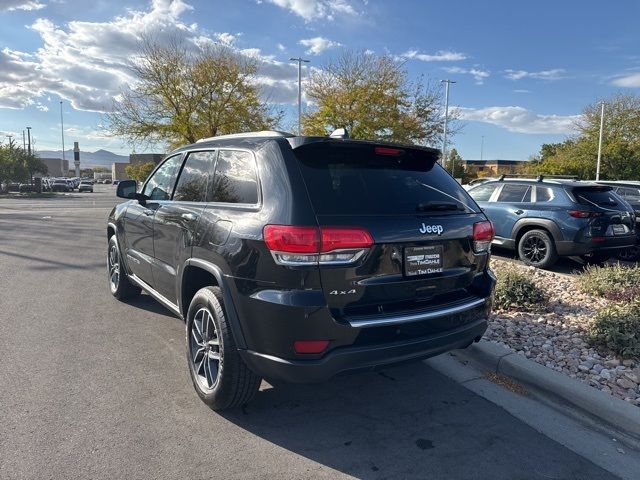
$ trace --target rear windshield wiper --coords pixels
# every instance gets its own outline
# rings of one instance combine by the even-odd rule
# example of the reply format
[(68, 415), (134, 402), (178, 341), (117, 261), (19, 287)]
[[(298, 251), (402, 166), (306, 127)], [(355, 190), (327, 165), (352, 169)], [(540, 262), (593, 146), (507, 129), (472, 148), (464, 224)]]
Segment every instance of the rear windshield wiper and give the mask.
[(416, 211), (420, 212), (435, 211), (462, 211), (466, 210), (463, 205), (452, 202), (444, 202), (432, 201), (430, 202), (421, 203), (416, 206)]

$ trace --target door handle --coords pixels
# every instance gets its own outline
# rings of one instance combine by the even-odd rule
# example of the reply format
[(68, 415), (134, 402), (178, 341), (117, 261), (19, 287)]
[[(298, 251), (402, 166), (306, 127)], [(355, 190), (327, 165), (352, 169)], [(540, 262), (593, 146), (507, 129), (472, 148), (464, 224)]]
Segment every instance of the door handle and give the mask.
[(517, 215), (521, 215), (525, 212), (523, 210), (519, 209), (517, 210), (516, 210), (513, 212)]
[(198, 216), (192, 213), (183, 213), (182, 215), (181, 213), (181, 218), (188, 221), (193, 221), (197, 219), (198, 217)]

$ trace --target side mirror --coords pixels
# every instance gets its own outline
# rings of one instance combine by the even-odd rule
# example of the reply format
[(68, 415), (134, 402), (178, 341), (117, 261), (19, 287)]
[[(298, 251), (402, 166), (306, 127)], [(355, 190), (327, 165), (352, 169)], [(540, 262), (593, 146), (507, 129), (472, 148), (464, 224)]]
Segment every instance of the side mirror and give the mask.
[(137, 186), (137, 182), (134, 180), (124, 180), (119, 182), (117, 186), (116, 196), (120, 198), (128, 199), (132, 199), (136, 198)]

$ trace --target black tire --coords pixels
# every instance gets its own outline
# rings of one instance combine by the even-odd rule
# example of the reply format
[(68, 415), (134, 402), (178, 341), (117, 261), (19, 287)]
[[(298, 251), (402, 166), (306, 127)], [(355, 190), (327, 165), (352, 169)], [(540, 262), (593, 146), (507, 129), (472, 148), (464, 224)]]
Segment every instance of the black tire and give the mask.
[(640, 261), (640, 244), (635, 246), (620, 250), (616, 253), (615, 258), (622, 261), (635, 262)]
[[(251, 401), (259, 389), (261, 378), (251, 371), (245, 364), (237, 351), (236, 344), (225, 314), (223, 297), (219, 287), (206, 287), (199, 290), (192, 299), (188, 310), (186, 322), (186, 344), (188, 368), (195, 390), (204, 403), (214, 410), (219, 411), (241, 406)], [(213, 325), (214, 332), (210, 332)]]
[(558, 256), (554, 241), (550, 234), (543, 230), (531, 230), (523, 234), (518, 243), (517, 248), (519, 257), (525, 264), (544, 269), (550, 268), (557, 262)]
[(141, 293), (141, 288), (131, 283), (122, 264), (122, 259), (117, 241), (116, 236), (112, 235), (109, 239), (107, 257), (107, 266), (109, 287), (112, 295), (121, 301), (139, 296)]

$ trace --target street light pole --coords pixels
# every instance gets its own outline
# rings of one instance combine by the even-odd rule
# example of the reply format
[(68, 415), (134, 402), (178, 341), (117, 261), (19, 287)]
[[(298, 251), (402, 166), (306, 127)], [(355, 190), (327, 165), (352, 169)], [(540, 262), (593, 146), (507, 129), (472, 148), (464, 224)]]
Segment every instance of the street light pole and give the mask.
[(12, 142), (13, 136), (14, 135), (6, 135), (6, 136), (9, 140), (9, 149), (10, 155), (12, 155), (13, 141)]
[(481, 136), (481, 146), (480, 159), (482, 162), (483, 158), (484, 142), (484, 136), (485, 135)]
[[(457, 82), (447, 79), (445, 80), (441, 80), (441, 83), (446, 83), (445, 98), (445, 115), (443, 133), (443, 144), (442, 151), (443, 161), (443, 165), (446, 169), (446, 160), (447, 138), (448, 116), (449, 92), (450, 84)], [(453, 173), (453, 167), (452, 169), (452, 175)]]
[(302, 110), (301, 105), (301, 67), (302, 63), (309, 63), (310, 60), (303, 59), (300, 57), (296, 58), (290, 58), (290, 61), (294, 61), (298, 63), (298, 135), (301, 136), (301, 114)]
[(26, 140), (25, 131), (24, 128), (22, 132), (23, 140), (23, 151), (26, 151)]
[(28, 146), (28, 154), (30, 157), (31, 153), (31, 137), (30, 132), (32, 127), (27, 126), (26, 129), (27, 129), (28, 143), (27, 148)]
[(602, 145), (603, 137), (604, 115), (605, 102), (603, 100), (601, 103), (601, 117), (598, 147), (597, 161), (596, 176), (596, 181), (599, 181), (600, 177), (601, 157)]
[(65, 158), (65, 153), (64, 134), (63, 113), (63, 102), (61, 99), (60, 104), (60, 109), (61, 127), (62, 147), (63, 164), (64, 164)]

